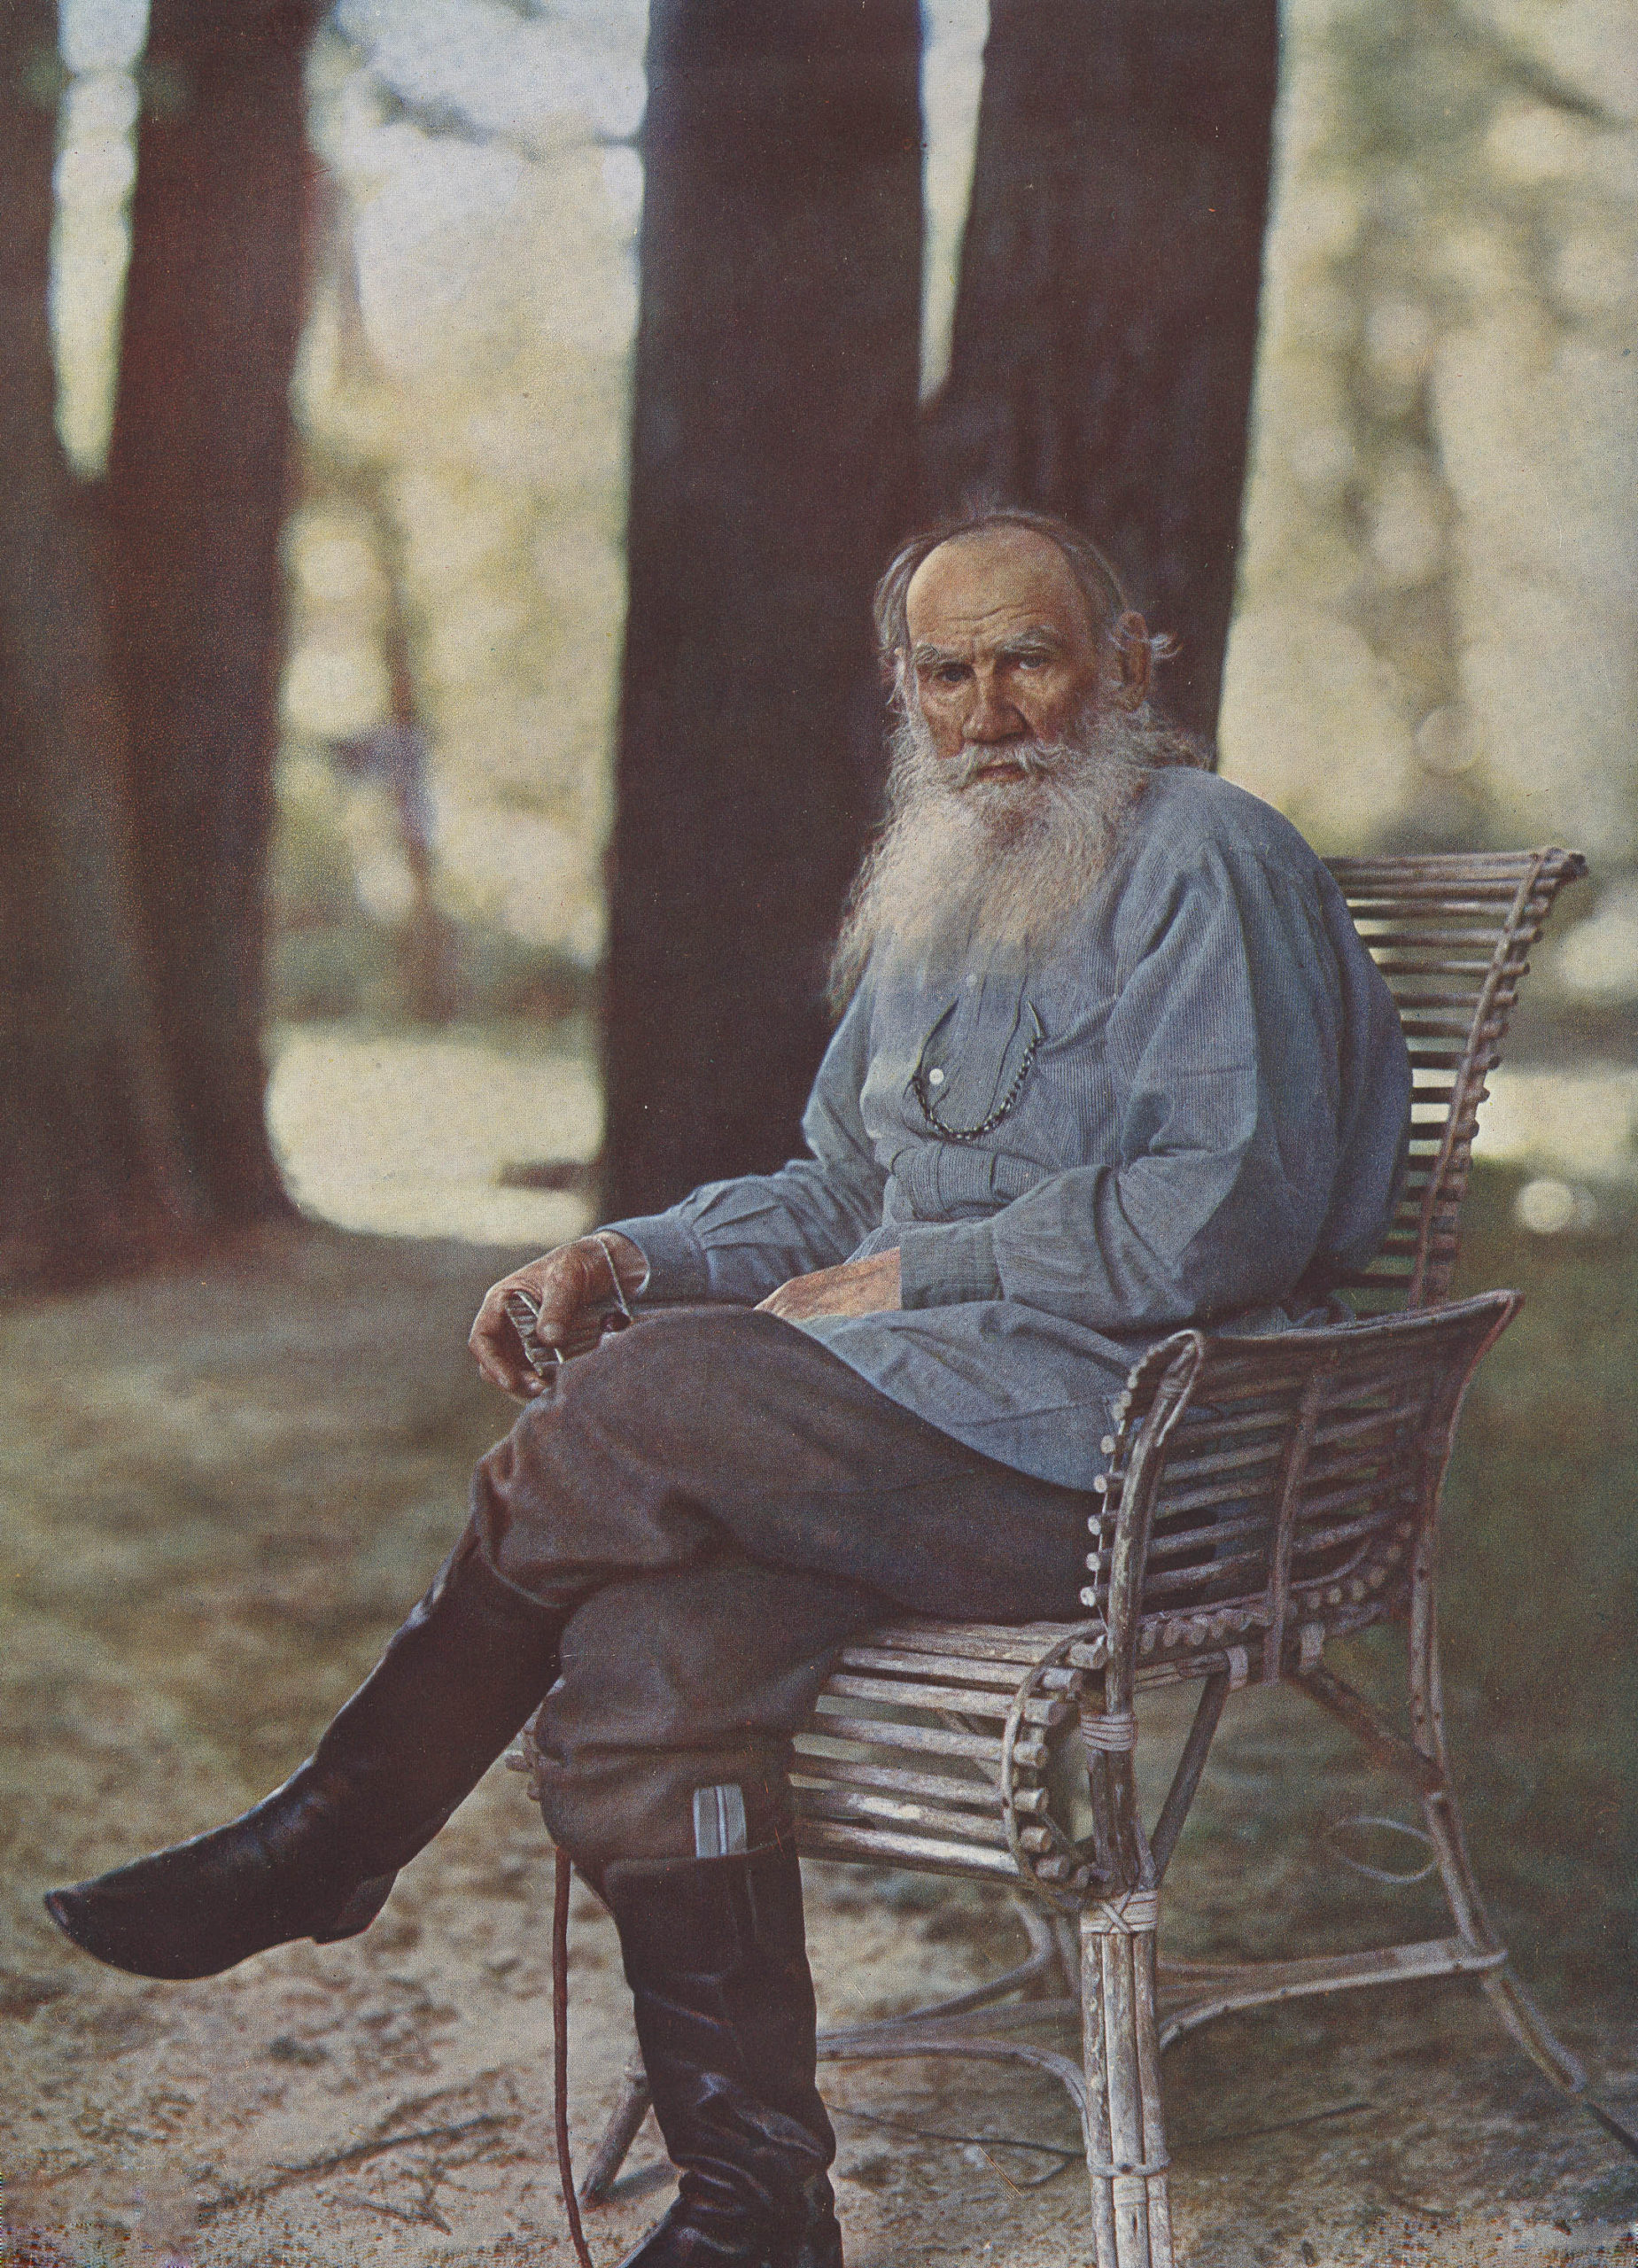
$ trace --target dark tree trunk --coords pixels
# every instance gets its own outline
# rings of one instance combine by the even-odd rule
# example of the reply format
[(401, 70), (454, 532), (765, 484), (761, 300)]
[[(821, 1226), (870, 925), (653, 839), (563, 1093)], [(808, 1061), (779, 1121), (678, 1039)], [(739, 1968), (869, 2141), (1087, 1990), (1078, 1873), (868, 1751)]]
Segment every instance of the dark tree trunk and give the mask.
[(0, 490), (0, 1285), (70, 1284), (136, 1263), (184, 1238), (195, 1222), (159, 1066), (144, 963), (132, 898), (122, 796), (122, 732), (107, 683), (103, 612), (90, 531), (53, 427), (54, 384), (47, 303), (55, 133), (56, 9), (52, 0), (16, 0), (0, 14), (0, 458), (6, 470)]
[(162, 1053), (193, 1187), (211, 1220), (227, 1225), (283, 1208), (283, 1200), (265, 1132), (260, 1045), (265, 866), (283, 625), (280, 548), (290, 450), (289, 384), (299, 337), (307, 194), (302, 63), (316, 12), (309, 0), (153, 0), (120, 375), (109, 471), (116, 677), (128, 727), (137, 889), (152, 948)]
[(950, 509), (976, 489), (1069, 517), (1104, 543), (1152, 624), (1180, 637), (1183, 651), (1162, 681), (1163, 702), (1183, 722), (1209, 735), (1215, 728), (1239, 530), (1277, 70), (1277, 0), (992, 0), (971, 212), (963, 252), (949, 380), (928, 423), (924, 479), (930, 509)]
[(919, 343), (920, 212), (918, 5), (910, 0), (654, 0), (629, 540), (629, 608), (611, 889), (606, 1050), (609, 1127), (604, 1203), (611, 1215), (665, 1204), (703, 1177), (777, 1164), (799, 1146), (798, 1116), (826, 1036), (820, 994), (827, 945), (876, 801), (881, 722), (869, 649), (868, 594), (911, 504)]

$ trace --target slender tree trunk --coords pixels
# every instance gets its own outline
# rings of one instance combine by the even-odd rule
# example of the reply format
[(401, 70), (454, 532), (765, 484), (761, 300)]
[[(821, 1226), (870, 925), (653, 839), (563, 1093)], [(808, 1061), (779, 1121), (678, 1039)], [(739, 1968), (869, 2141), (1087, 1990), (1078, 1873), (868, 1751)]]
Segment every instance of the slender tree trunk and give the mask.
[(1277, 0), (992, 0), (972, 203), (961, 267), (949, 379), (928, 425), (925, 482), (930, 509), (943, 511), (977, 489), (1068, 517), (1104, 542), (1151, 623), (1177, 634), (1184, 649), (1161, 685), (1165, 704), (1195, 730), (1215, 732), (1233, 588), (1245, 469), (1277, 66)]
[(107, 681), (102, 601), (89, 520), (54, 431), (54, 382), (47, 307), (55, 134), (56, 9), (51, 0), (15, 0), (0, 15), (0, 455), (6, 470), (0, 490), (0, 1286), (70, 1284), (136, 1263), (177, 1244), (197, 1223), (159, 1070), (146, 970), (132, 892), (122, 795), (123, 735)]
[(820, 994), (826, 948), (871, 818), (879, 774), (881, 711), (869, 653), (868, 594), (911, 504), (919, 339), (920, 191), (917, 0), (653, 0), (629, 540), (629, 593), (607, 988), (607, 1209), (616, 1214), (668, 1203), (703, 1177), (777, 1164), (799, 1146), (798, 1116), (826, 1036)]
[(316, 13), (311, 0), (152, 0), (120, 369), (109, 470), (116, 674), (128, 726), (137, 888), (152, 945), (163, 1057), (193, 1184), (208, 1216), (225, 1225), (281, 1209), (284, 1202), (265, 1133), (261, 1052), (263, 898), (283, 616), (280, 548), (290, 454), (289, 384), (299, 337), (307, 198), (302, 63)]

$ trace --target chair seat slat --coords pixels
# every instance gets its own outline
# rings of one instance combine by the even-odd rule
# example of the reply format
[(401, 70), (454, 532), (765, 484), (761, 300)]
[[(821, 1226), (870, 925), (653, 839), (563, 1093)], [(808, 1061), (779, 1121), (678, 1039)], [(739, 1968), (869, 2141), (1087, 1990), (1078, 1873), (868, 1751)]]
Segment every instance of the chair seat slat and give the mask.
[[(924, 1768), (873, 1763), (833, 1752), (809, 1732), (796, 1736), (796, 1775), (819, 1783), (882, 1790), (939, 1804), (953, 1812), (998, 1817), (1002, 1804), (1001, 1790), (992, 1775), (958, 1777), (958, 1773), (977, 1775), (978, 1767), (970, 1764)], [(1045, 1790), (1015, 1790), (1015, 1807), (1033, 1814), (1048, 1802)]]
[(798, 1822), (797, 1842), (806, 1856), (860, 1859), (915, 1870), (966, 1873), (1016, 1884), (1019, 1874), (1010, 1852), (987, 1850), (979, 1845), (946, 1843), (933, 1837), (822, 1820), (803, 1820)]
[(883, 1625), (871, 1634), (877, 1647), (912, 1652), (959, 1652), (974, 1660), (1003, 1661), (1028, 1668), (1061, 1634), (1062, 1625), (1044, 1622), (1016, 1626), (950, 1623), (929, 1619), (924, 1622)]
[[(831, 1674), (826, 1690), (858, 1701), (870, 1701), (891, 1706), (948, 1711), (976, 1716), (1005, 1719), (1013, 1704), (1011, 1695), (985, 1687), (926, 1684), (909, 1679), (861, 1676), (842, 1671)], [(1072, 1705), (1063, 1698), (1031, 1698), (1023, 1705), (1022, 1718), (1028, 1723), (1054, 1726), (1065, 1720)]]
[[(966, 1685), (969, 1684), (1002, 1689), (1010, 1697), (1019, 1682), (1019, 1664), (981, 1659), (956, 1651), (935, 1654), (869, 1645), (848, 1645), (842, 1651), (839, 1666), (848, 1670), (888, 1670)], [(1072, 1691), (1077, 1682), (1072, 1671), (1046, 1672), (1045, 1680), (1049, 1690)]]
[[(824, 1728), (832, 1736), (867, 1746), (885, 1747), (980, 1760), (994, 1758), (998, 1747), (994, 1736), (936, 1728), (889, 1722), (877, 1718), (862, 1718), (827, 1705), (828, 1695), (821, 1693), (818, 1706)], [(1016, 1752), (1026, 1762), (1044, 1762), (1046, 1750), (1038, 1740), (1029, 1739), (1019, 1742)]]
[(803, 1783), (793, 1777), (792, 1786), (799, 1814), (804, 1818), (857, 1821), (908, 1829), (926, 1829), (1002, 1850), (1008, 1848), (1006, 1827), (998, 1813), (992, 1817), (950, 1813), (932, 1805), (883, 1791), (869, 1791)]

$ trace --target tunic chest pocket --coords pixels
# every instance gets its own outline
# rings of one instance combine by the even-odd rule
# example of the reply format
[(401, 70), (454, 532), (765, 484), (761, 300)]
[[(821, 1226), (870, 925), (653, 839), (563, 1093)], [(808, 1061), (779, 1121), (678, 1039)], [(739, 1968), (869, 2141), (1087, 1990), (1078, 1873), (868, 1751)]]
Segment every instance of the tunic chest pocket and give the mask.
[(1045, 1033), (1036, 1010), (1018, 984), (1002, 988), (986, 981), (973, 997), (953, 1002), (928, 1033), (908, 1084), (906, 1102), (928, 1132), (951, 1142), (976, 1143), (984, 1140), (1014, 1112), (1023, 1096)]

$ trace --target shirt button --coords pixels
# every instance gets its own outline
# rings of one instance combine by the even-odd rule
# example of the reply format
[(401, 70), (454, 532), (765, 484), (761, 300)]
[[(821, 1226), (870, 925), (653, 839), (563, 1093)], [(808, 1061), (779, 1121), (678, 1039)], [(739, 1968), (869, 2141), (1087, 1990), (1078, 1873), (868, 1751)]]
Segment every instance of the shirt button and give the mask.
[(942, 1068), (933, 1068), (928, 1075), (929, 1084), (935, 1086), (941, 1085), (944, 1081), (945, 1074)]

